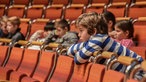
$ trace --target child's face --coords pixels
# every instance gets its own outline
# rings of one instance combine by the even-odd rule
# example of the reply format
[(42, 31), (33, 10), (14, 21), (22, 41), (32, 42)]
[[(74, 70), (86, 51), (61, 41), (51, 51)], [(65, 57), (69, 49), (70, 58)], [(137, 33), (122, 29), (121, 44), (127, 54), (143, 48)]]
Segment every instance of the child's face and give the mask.
[(87, 28), (84, 27), (80, 25), (78, 28), (79, 28), (79, 32), (78, 36), (79, 36), (81, 42), (85, 42), (85, 41), (89, 40), (89, 39), (91, 35), (88, 34)]
[(117, 27), (115, 25), (115, 39), (119, 40), (119, 41), (123, 39), (127, 39), (128, 37), (128, 32), (127, 31), (125, 32)]
[(7, 32), (6, 26), (7, 26), (5, 22), (1, 22), (1, 29), (5, 32)]
[(7, 29), (9, 33), (14, 33), (15, 32), (17, 28), (15, 24), (15, 26), (10, 23), (12, 22), (7, 22)]
[(64, 34), (65, 35), (67, 31), (66, 29), (59, 28), (61, 27), (56, 27), (56, 32), (57, 30), (56, 35), (59, 35), (57, 36), (61, 38)]

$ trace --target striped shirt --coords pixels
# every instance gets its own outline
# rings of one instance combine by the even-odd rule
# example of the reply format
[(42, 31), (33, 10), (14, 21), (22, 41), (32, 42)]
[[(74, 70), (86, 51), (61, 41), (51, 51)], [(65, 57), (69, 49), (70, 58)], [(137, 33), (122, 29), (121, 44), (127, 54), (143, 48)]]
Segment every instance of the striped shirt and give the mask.
[[(122, 45), (111, 38), (106, 34), (96, 34), (95, 36), (91, 36), (89, 40), (86, 42), (84, 42), (72, 45), (69, 49), (68, 48), (67, 55), (75, 56), (74, 57), (74, 61), (78, 64), (84, 63), (88, 61), (90, 57), (91, 55), (92, 57), (93, 52), (98, 51), (96, 50), (101, 50), (113, 52), (120, 56), (121, 55), (125, 56), (129, 56), (133, 58), (135, 58), (140, 62), (144, 61), (143, 60), (143, 58), (134, 52), (130, 50), (124, 46), (122, 46)], [(118, 67), (117, 65), (116, 67)]]

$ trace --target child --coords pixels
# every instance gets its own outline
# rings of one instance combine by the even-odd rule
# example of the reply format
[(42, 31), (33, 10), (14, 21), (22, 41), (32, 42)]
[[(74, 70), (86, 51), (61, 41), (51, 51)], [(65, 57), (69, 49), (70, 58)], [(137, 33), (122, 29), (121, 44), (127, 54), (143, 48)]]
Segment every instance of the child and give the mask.
[(8, 18), (6, 16), (2, 16), (4, 17), (1, 17), (0, 24), (0, 38), (6, 38), (8, 34), (8, 32), (6, 28), (7, 24), (6, 25)]
[[(133, 58), (135, 58), (140, 62), (144, 61), (143, 60), (142, 57), (138, 55), (132, 51), (123, 46), (119, 43), (115, 41), (111, 38), (108, 35), (108, 28), (106, 20), (103, 15), (98, 15), (98, 14), (94, 12), (92, 13), (85, 13), (78, 17), (77, 22), (76, 20), (76, 25), (79, 29), (79, 36), (84, 42), (72, 45), (69, 49), (68, 48), (67, 55), (69, 55), (74, 56), (74, 60), (76, 64), (81, 64), (87, 62), (88, 62), (89, 58), (92, 56), (93, 52), (100, 50), (108, 51), (113, 52), (119, 55), (129, 56)], [(122, 68), (121, 64), (117, 64), (113, 69), (120, 71)]]
[(116, 22), (115, 16), (112, 12), (108, 11), (104, 11), (103, 14), (103, 15), (105, 18), (107, 22), (108, 28), (108, 35), (113, 38), (114, 38), (115, 33), (114, 28), (114, 26)]
[(120, 43), (124, 46), (130, 48), (128, 47), (134, 46), (134, 43), (132, 39), (133, 37), (134, 30), (132, 22), (131, 22), (127, 20), (123, 20), (118, 22), (115, 24), (115, 36), (114, 36), (116, 41)]
[(30, 38), (29, 41), (32, 42), (30, 41), (35, 41), (44, 42), (44, 41), (47, 36), (51, 31), (55, 30), (54, 25), (54, 23), (52, 22), (48, 22), (44, 28), (44, 30), (39, 30), (34, 33)]
[[(54, 23), (52, 22), (48, 22), (44, 28), (44, 30), (39, 30), (37, 31), (30, 37), (29, 42), (36, 41), (40, 42), (44, 42), (46, 37), (51, 33), (51, 31), (55, 30)], [(40, 50), (41, 47), (36, 45), (32, 45), (27, 48), (30, 49)]]
[(78, 36), (73, 32), (68, 31), (70, 30), (70, 27), (68, 23), (65, 19), (64, 19), (57, 21), (55, 24), (55, 26), (56, 30), (51, 32), (47, 37), (44, 43), (45, 44), (47, 44), (51, 42), (55, 42), (61, 44), (66, 47), (70, 46), (78, 41)]
[[(8, 18), (7, 24), (8, 36), (7, 38), (12, 39), (11, 42), (12, 40), (12, 45), (11, 45), (12, 47), (14, 43), (20, 40), (25, 40), (25, 39), (24, 35), (20, 32), (20, 27), (19, 29), (20, 23), (21, 23), (19, 18), (15, 16)], [(15, 45), (16, 47), (20, 47), (20, 45)]]

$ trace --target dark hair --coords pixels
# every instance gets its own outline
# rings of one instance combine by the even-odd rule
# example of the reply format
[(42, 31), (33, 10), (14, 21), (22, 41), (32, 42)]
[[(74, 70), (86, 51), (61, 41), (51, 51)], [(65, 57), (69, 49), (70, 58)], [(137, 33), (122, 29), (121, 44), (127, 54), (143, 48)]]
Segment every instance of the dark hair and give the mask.
[(128, 20), (120, 20), (122, 21), (118, 21), (115, 25), (115, 26), (125, 32), (128, 31), (129, 31), (129, 33), (128, 38), (132, 38), (134, 33), (134, 28), (132, 22)]
[(98, 14), (95, 12), (88, 12), (90, 13), (85, 13), (79, 16), (77, 20), (76, 21), (76, 26), (78, 27), (80, 25), (86, 28), (87, 28), (88, 32), (88, 34), (92, 35), (93, 34), (95, 33), (95, 28), (97, 32), (98, 35), (98, 33), (103, 34), (108, 34), (108, 28), (106, 20), (102, 14)]
[(103, 14), (105, 18), (107, 21), (107, 22), (112, 21), (113, 23), (112, 27), (114, 31), (114, 26), (116, 22), (115, 17), (115, 15), (111, 12), (106, 10), (106, 11), (103, 12)]
[(48, 31), (51, 30), (51, 31), (55, 29), (54, 24), (54, 22), (47, 22), (45, 28), (44, 26), (44, 31)]
[(62, 27), (60, 28), (65, 29), (66, 26), (68, 31), (70, 30), (70, 26), (67, 20), (66, 19), (62, 19), (58, 21), (56, 21), (55, 26), (56, 27)]

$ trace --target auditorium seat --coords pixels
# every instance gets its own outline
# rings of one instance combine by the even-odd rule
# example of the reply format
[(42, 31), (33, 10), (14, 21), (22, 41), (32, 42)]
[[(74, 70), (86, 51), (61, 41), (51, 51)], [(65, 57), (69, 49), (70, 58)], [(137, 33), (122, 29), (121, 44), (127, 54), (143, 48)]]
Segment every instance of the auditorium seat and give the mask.
[[(134, 23), (134, 31), (135, 29), (134, 33), (134, 37), (136, 41), (136, 45), (139, 46), (146, 46), (146, 36), (145, 38), (146, 34), (145, 32), (146, 30), (145, 26), (146, 28), (146, 17), (139, 17)], [(138, 12), (140, 12), (139, 10)]]
[(84, 11), (84, 5), (82, 4), (77, 4), (75, 5), (71, 5), (65, 9), (64, 16), (65, 19), (70, 19), (68, 20), (72, 21), (78, 18), (78, 16), (80, 16)]
[(48, 79), (52, 73), (52, 71), (53, 71), (56, 64), (56, 61), (57, 57), (55, 53), (56, 52), (48, 52), (42, 51), (42, 52), (39, 63), (32, 77), (27, 77), (29, 76), (22, 78), (22, 81), (20, 82), (35, 82), (32, 80), (37, 80), (41, 82), (47, 82)]
[(10, 81), (15, 82), (19, 82), (22, 77), (25, 76), (32, 76), (34, 72), (34, 70), (35, 70), (38, 63), (39, 55), (40, 55), (38, 50), (25, 49), (23, 58), (21, 63), (17, 70), (12, 72), (10, 75)]
[(131, 50), (135, 52), (139, 55), (142, 56), (143, 59), (146, 59), (146, 47), (143, 47), (137, 46), (135, 47), (130, 47), (130, 51)]
[(137, 2), (133, 4), (130, 5), (130, 7), (128, 7), (128, 12), (127, 16), (132, 18), (145, 17), (146, 17), (146, 12), (144, 12), (146, 9), (146, 1), (142, 1), (144, 2)]
[(90, 0), (71, 0), (71, 4), (83, 4), (87, 6), (90, 2)]
[(7, 11), (7, 16), (9, 17), (16, 16), (22, 18), (24, 17), (26, 10), (26, 9), (25, 5), (12, 5), (11, 7), (10, 5)]
[(72, 58), (68, 56), (59, 55), (57, 62), (56, 67), (50, 80), (48, 81), (51, 82), (69, 82), (71, 75), (73, 72), (74, 61), (73, 58)]
[(31, 1), (29, 0), (13, 0), (13, 5), (24, 5), (29, 6), (31, 3)]
[(51, 0), (51, 5), (65, 5), (65, 6), (69, 4), (70, 2), (70, 0)]
[(75, 64), (74, 67), (73, 73), (71, 77), (70, 82), (86, 82), (88, 77), (89, 71), (92, 65), (92, 63), (86, 63), (79, 65)]
[(34, 19), (41, 18), (43, 17), (44, 11), (45, 6), (43, 5), (31, 5), (33, 6), (29, 6), (26, 12), (26, 18)]
[(31, 19), (27, 18), (20, 18), (21, 24), (20, 23), (21, 32), (25, 37), (26, 40), (28, 36), (28, 31), (30, 27), (30, 23)]
[(110, 69), (106, 71), (105, 72), (103, 79), (103, 82), (124, 82), (124, 76), (126, 76), (122, 73), (117, 71), (111, 70)]
[(11, 4), (11, 0), (0, 0), (0, 5), (3, 4), (7, 6), (9, 6)]
[(99, 4), (103, 5), (111, 3), (110, 2), (110, 0), (91, 0), (91, 4)]
[[(3, 80), (9, 80), (10, 73), (14, 70), (16, 70), (19, 66), (21, 62), (23, 57), (23, 53), (24, 49), (15, 47), (13, 47), (11, 51), (10, 56), (8, 60), (8, 61), (4, 67), (0, 67), (0, 79)], [(3, 47), (3, 49), (4, 49), (4, 48)]]
[(5, 7), (7, 6), (3, 5), (0, 5), (0, 17), (3, 16), (4, 16), (5, 12)]
[(5, 60), (5, 59), (8, 55), (7, 56), (8, 52), (8, 46), (0, 46), (0, 66), (2, 66)]
[(45, 5), (45, 6), (49, 5), (49, 1), (51, 0), (32, 0), (32, 5)]
[(125, 82), (139, 82), (137, 80), (133, 79), (129, 79)]
[(103, 81), (103, 77), (105, 72), (105, 66), (100, 64), (93, 64), (91, 67), (89, 74), (88, 81), (86, 82), (102, 82)]
[(38, 19), (40, 18), (33, 20), (31, 24), (31, 26), (29, 32), (29, 36), (28, 34), (27, 40), (29, 40), (29, 39), (33, 33), (39, 30), (44, 30), (44, 26), (45, 26), (48, 21), (49, 23), (49, 19)]
[(45, 16), (44, 18), (47, 18), (51, 20), (60, 19), (62, 18), (63, 12), (64, 8), (63, 10), (63, 5), (50, 5), (52, 6), (48, 6), (45, 10), (45, 14), (44, 12)]

